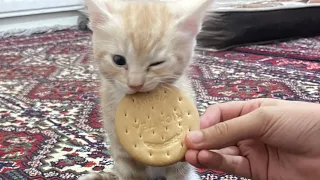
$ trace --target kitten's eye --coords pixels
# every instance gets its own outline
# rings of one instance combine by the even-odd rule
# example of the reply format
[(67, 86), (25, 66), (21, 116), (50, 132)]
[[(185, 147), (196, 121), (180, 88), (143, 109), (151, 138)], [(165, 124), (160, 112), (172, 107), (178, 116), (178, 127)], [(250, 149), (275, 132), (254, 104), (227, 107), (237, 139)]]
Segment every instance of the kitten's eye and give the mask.
[(161, 61), (157, 62), (150, 64), (150, 68), (152, 66), (156, 66), (164, 63), (166, 61)]
[(118, 55), (114, 55), (113, 58), (114, 63), (120, 66), (122, 66), (126, 65), (126, 61), (125, 57)]

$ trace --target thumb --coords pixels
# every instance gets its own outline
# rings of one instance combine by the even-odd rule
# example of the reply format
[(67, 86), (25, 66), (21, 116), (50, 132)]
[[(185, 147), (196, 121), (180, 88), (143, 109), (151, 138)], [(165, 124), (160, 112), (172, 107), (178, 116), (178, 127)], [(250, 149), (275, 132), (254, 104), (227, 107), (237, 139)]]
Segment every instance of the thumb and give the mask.
[(239, 141), (248, 139), (259, 138), (263, 135), (266, 130), (268, 125), (267, 125), (270, 120), (274, 119), (269, 107), (263, 107), (255, 110), (245, 115), (229, 120), (222, 122), (208, 128), (198, 131), (193, 131), (188, 133), (186, 137), (186, 144), (189, 149), (202, 150), (206, 150), (219, 149), (230, 146), (234, 145)]

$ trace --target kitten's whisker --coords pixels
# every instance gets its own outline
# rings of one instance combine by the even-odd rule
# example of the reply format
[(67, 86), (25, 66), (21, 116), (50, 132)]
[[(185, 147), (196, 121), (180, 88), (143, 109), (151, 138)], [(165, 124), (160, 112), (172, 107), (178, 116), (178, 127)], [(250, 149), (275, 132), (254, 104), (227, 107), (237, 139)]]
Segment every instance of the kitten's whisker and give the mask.
[(159, 81), (159, 83), (164, 84), (164, 88), (168, 89), (169, 90), (170, 90), (169, 86), (173, 85), (164, 81)]
[(157, 80), (166, 82), (170, 81), (173, 81), (179, 78), (169, 77), (164, 77), (160, 79)]
[(175, 77), (180, 77), (180, 75), (168, 74), (163, 74), (157, 77), (168, 77), (166, 76)]
[(102, 75), (103, 79), (108, 80), (116, 80), (113, 78), (106, 77)]

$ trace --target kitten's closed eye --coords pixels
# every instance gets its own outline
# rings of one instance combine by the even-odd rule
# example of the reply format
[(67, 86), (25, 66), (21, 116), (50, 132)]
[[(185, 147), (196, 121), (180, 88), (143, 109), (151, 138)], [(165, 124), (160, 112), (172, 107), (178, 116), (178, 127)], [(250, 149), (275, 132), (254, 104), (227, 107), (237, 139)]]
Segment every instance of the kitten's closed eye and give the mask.
[(150, 64), (148, 68), (147, 67), (147, 71), (149, 71), (151, 67), (157, 66), (162, 64), (166, 61), (160, 61), (158, 62), (157, 62)]
[(126, 61), (125, 57), (124, 57), (120, 55), (114, 55), (113, 57), (113, 61), (116, 65), (121, 66), (122, 66), (126, 65)]
[(158, 61), (160, 62), (156, 62), (149, 65), (149, 67), (156, 66), (164, 63), (166, 61)]

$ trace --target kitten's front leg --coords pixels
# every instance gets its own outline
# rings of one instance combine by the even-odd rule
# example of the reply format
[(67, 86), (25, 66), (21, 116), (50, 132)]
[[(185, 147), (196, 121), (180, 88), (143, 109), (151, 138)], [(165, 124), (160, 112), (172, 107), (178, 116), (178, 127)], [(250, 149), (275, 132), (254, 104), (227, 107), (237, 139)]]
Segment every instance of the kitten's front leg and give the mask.
[(146, 180), (146, 176), (145, 174), (146, 170), (146, 166), (136, 161), (132, 158), (130, 156), (124, 149), (118, 140), (115, 136), (112, 138), (110, 138), (112, 155), (114, 162), (113, 172), (119, 179), (120, 180)]
[(114, 168), (114, 172), (119, 178), (119, 180), (147, 180), (146, 171), (146, 166), (136, 161), (130, 157), (128, 156), (119, 156), (114, 158), (115, 163)]
[(119, 179), (114, 173), (110, 171), (110, 172), (94, 173), (87, 174), (83, 176), (82, 176), (77, 180), (119, 180)]
[[(148, 167), (135, 160), (127, 153), (121, 144), (113, 128), (109, 129), (105, 127), (106, 131), (109, 132), (110, 147), (112, 158), (113, 156), (114, 164), (113, 171), (119, 178), (119, 180), (146, 180), (146, 168)], [(110, 127), (114, 127), (114, 124), (110, 123), (106, 124), (109, 125), (113, 125)]]
[(199, 175), (196, 172), (194, 167), (193, 167), (189, 164), (185, 162), (181, 162), (174, 165), (169, 166), (166, 171), (166, 180), (201, 180)]
[(116, 137), (110, 139), (112, 156), (114, 161), (114, 167), (110, 170), (106, 172), (98, 173), (93, 173), (83, 176), (78, 180), (145, 180), (148, 178), (145, 174), (146, 170), (146, 166), (138, 162), (131, 158), (128, 154), (123, 148), (118, 141)]

